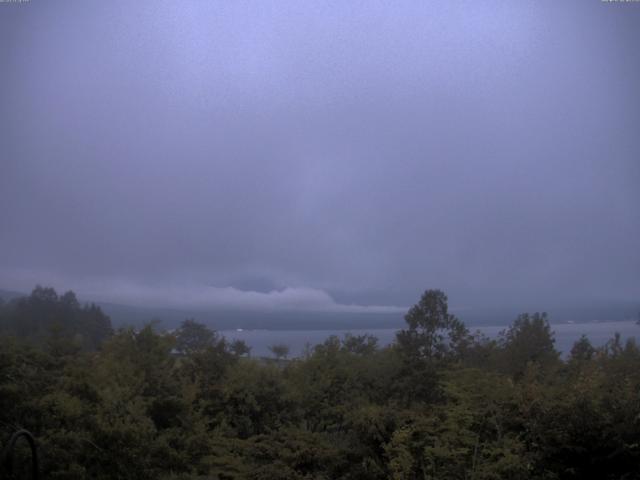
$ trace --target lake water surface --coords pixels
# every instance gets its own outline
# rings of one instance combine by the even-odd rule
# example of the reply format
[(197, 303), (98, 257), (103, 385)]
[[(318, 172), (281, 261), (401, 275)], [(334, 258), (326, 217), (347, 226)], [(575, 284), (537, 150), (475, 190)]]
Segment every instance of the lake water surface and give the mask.
[[(336, 335), (340, 337), (349, 332), (355, 335), (360, 335), (368, 333), (377, 337), (381, 346), (387, 345), (393, 342), (397, 329), (357, 329), (353, 330), (224, 330), (220, 332), (228, 339), (242, 339), (252, 348), (252, 356), (271, 356), (268, 346), (276, 344), (287, 344), (291, 350), (291, 356), (298, 356), (303, 352), (306, 344), (315, 345), (324, 342), (330, 335)], [(563, 324), (552, 324), (552, 329), (555, 333), (556, 347), (563, 355), (567, 355), (575, 341), (583, 334), (587, 336), (594, 346), (601, 346), (617, 332), (621, 334), (623, 341), (631, 337), (640, 338), (640, 327), (633, 321), (623, 321), (621, 322), (583, 323)], [(478, 330), (490, 337), (496, 337), (506, 326), (494, 326), (470, 327), (471, 331)]]

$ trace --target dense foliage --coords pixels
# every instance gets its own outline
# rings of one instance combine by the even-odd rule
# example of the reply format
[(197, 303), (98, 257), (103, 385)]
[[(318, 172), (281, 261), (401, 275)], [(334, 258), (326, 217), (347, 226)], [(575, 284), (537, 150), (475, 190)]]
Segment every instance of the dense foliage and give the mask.
[[(285, 360), (286, 353), (274, 347), (275, 360), (251, 358), (245, 344), (232, 344), (195, 320), (187, 320), (175, 333), (158, 333), (150, 325), (140, 330), (122, 329), (112, 333), (104, 315), (93, 307), (80, 307), (71, 293), (58, 298), (51, 289), (36, 289), (30, 297), (3, 306), (0, 311), (4, 334), (0, 344), (0, 442), (21, 426), (33, 432), (40, 445), (44, 478), (180, 479), (195, 478), (273, 480), (290, 479), (640, 479), (640, 350), (633, 340), (622, 344), (618, 335), (602, 348), (594, 348), (585, 337), (578, 341), (565, 361), (554, 349), (553, 335), (545, 314), (522, 315), (494, 341), (469, 332), (463, 323), (448, 312), (446, 295), (439, 291), (427, 291), (406, 316), (407, 328), (399, 332), (395, 344), (381, 349), (373, 336), (331, 337), (299, 358)], [(38, 341), (24, 341), (32, 332)]]
[(95, 304), (81, 306), (74, 293), (69, 291), (59, 296), (53, 288), (45, 288), (37, 286), (29, 296), (17, 298), (5, 304), (0, 298), (0, 335), (16, 337), (38, 345), (55, 342), (61, 347), (65, 344), (67, 348), (76, 348), (86, 350), (95, 350), (113, 333), (109, 317)]

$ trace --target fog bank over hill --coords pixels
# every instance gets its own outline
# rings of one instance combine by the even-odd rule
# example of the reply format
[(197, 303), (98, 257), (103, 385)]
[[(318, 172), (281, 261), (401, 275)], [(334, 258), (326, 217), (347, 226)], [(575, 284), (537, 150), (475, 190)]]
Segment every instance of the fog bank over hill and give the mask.
[[(129, 325), (140, 326), (151, 321), (157, 321), (159, 328), (175, 329), (184, 318), (194, 318), (218, 330), (235, 329), (272, 329), (303, 330), (404, 328), (404, 315), (408, 309), (397, 308), (390, 312), (382, 312), (374, 310), (349, 311), (263, 310), (244, 308), (173, 308), (145, 305), (130, 305), (101, 301), (85, 296), (78, 296), (81, 303), (95, 302), (109, 316), (115, 327)], [(523, 305), (522, 308), (491, 307), (461, 308), (452, 307), (451, 311), (470, 327), (484, 325), (509, 325), (521, 312), (548, 311), (552, 323), (574, 322), (578, 323), (620, 321), (636, 319), (640, 310), (640, 302), (611, 302), (580, 305), (541, 307)], [(7, 300), (27, 295), (27, 293), (5, 290), (0, 290), (0, 298)]]

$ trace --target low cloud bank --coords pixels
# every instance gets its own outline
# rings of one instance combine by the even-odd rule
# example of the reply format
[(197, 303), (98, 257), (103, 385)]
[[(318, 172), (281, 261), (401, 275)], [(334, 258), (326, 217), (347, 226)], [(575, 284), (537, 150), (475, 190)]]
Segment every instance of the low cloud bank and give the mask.
[(152, 287), (129, 284), (114, 285), (103, 292), (95, 292), (94, 296), (101, 296), (100, 300), (126, 303), (131, 305), (162, 306), (177, 308), (214, 309), (222, 308), (260, 310), (283, 310), (355, 313), (406, 313), (407, 307), (375, 305), (339, 304), (324, 290), (304, 287), (292, 287), (264, 292), (242, 290), (232, 287), (192, 286), (168, 287)]
[[(202, 310), (213, 309), (261, 310), (266, 311), (294, 311), (350, 313), (406, 313), (407, 306), (343, 304), (338, 303), (324, 290), (307, 287), (288, 287), (267, 292), (240, 289), (233, 287), (219, 287), (203, 285), (147, 285), (125, 280), (92, 279), (81, 281), (67, 281), (48, 274), (39, 274), (24, 272), (0, 275), (5, 288), (29, 291), (38, 283), (44, 286), (53, 286), (59, 293), (72, 289), (81, 300), (109, 302), (144, 307), (159, 307)], [(6, 284), (8, 278), (12, 279), (12, 285)]]

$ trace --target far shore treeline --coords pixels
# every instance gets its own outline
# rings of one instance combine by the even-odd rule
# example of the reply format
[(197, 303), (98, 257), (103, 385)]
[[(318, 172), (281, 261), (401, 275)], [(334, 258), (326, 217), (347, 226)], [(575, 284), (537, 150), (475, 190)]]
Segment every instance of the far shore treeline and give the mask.
[[(495, 340), (470, 331), (461, 320), (449, 313), (447, 297), (441, 290), (427, 290), (405, 316), (406, 324), (391, 345), (381, 348), (373, 335), (329, 337), (324, 343), (309, 347), (301, 357), (289, 359), (286, 344), (272, 345), (273, 359), (254, 358), (243, 341), (230, 342), (205, 325), (188, 318), (173, 332), (158, 332), (151, 323), (141, 328), (115, 328), (98, 305), (81, 305), (72, 291), (59, 296), (52, 288), (36, 287), (29, 296), (0, 302), (0, 449), (14, 431), (25, 428), (35, 435), (41, 456), (41, 479), (245, 479), (258, 480), (457, 479), (461, 480), (534, 479), (640, 479), (640, 350), (634, 338), (622, 342), (618, 334), (596, 349), (585, 336), (576, 341), (566, 360), (559, 356), (546, 313), (521, 314)], [(15, 469), (25, 468), (27, 453), (18, 448)]]

